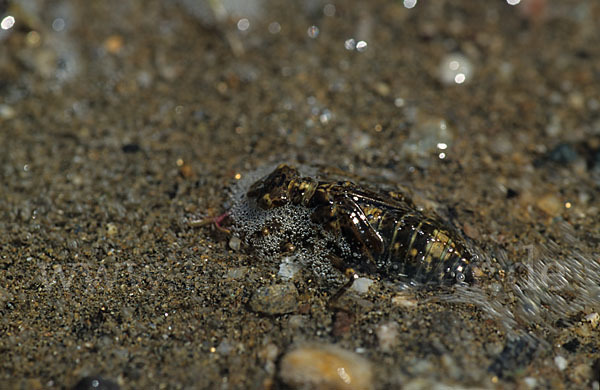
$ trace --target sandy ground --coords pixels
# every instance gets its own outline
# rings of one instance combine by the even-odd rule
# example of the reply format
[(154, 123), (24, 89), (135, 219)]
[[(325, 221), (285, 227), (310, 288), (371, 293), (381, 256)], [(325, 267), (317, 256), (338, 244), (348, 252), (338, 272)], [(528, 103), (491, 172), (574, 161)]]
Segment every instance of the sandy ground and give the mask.
[[(374, 388), (598, 388), (600, 379), (600, 232), (599, 228), (600, 196), (600, 4), (595, 1), (524, 0), (514, 7), (503, 1), (419, 1), (413, 9), (409, 1), (296, 2), (227, 1), (216, 18), (206, 3), (190, 1), (29, 1), (3, 3), (0, 51), (0, 388), (94, 388), (94, 379), (107, 388), (278, 388), (325, 382), (335, 363), (304, 376), (304, 366), (284, 359), (294, 348), (316, 344), (315, 360), (322, 351), (344, 351), (348, 372), (367, 381), (353, 383)], [(438, 213), (472, 248), (482, 273), (474, 286), (421, 288), (393, 282), (380, 275), (360, 275), (374, 282), (367, 292), (349, 291), (332, 307), (327, 306), (343, 275), (319, 275), (303, 266), (288, 281), (280, 272), (285, 256), (268, 256), (212, 225), (197, 222), (226, 212), (235, 183), (256, 169), (281, 162), (326, 165), (361, 177), (376, 188), (384, 183), (409, 194), (425, 213)], [(236, 230), (230, 218), (222, 226)]]

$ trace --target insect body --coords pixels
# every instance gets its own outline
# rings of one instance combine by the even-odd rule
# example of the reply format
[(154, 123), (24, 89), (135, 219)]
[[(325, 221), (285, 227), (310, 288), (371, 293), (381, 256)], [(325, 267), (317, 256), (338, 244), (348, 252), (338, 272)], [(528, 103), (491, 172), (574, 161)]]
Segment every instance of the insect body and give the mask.
[(456, 234), (436, 217), (426, 216), (417, 210), (410, 200), (397, 192), (377, 192), (358, 185), (350, 181), (334, 181), (302, 176), (296, 168), (282, 164), (271, 173), (253, 184), (247, 192), (248, 198), (254, 199), (259, 209), (268, 210), (289, 204), (300, 205), (309, 209), (311, 221), (345, 240), (352, 249), (351, 254), (342, 254), (344, 266), (351, 266), (392, 279), (403, 277), (423, 283), (432, 282), (444, 284), (459, 282), (472, 282), (474, 278), (471, 263), (471, 256)]

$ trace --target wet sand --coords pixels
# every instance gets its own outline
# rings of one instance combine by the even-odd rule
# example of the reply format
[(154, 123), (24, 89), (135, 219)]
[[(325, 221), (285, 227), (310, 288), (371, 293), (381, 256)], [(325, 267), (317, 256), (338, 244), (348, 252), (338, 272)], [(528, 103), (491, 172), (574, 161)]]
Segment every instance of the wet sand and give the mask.
[[(408, 1), (272, 3), (256, 1), (227, 3), (226, 15), (215, 18), (206, 4), (189, 1), (60, 1), (47, 4), (34, 0), (19, 5), (9, 0), (0, 34), (0, 388), (65, 388), (91, 388), (98, 377), (114, 388), (281, 388), (300, 385), (289, 374), (303, 369), (283, 357), (299, 345), (329, 345), (361, 356), (356, 363), (372, 388), (598, 388), (600, 379), (600, 218), (600, 67), (600, 5), (593, 1), (522, 0), (516, 7), (503, 2), (419, 1), (413, 9)], [(302, 267), (287, 281), (280, 272), (284, 255), (265, 257), (212, 224), (197, 223), (228, 211), (232, 185), (256, 169), (281, 162), (337, 167), (372, 184), (405, 191), (425, 213), (437, 213), (470, 244), (482, 272), (477, 285), (445, 288), (408, 287), (374, 275), (360, 275), (374, 281), (367, 292), (348, 291), (333, 308), (327, 306), (344, 276), (324, 277)], [(303, 380), (311, 384), (331, 366)]]

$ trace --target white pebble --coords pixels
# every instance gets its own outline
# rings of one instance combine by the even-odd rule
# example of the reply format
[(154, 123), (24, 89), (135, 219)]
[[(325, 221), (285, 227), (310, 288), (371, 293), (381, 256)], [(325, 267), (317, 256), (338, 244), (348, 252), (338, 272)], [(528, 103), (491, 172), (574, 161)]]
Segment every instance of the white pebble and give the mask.
[(241, 245), (241, 239), (235, 235), (231, 237), (231, 238), (229, 241), (229, 246), (232, 250), (237, 251), (240, 249)]
[(559, 355), (557, 355), (554, 359), (554, 361), (559, 370), (562, 371), (566, 369), (568, 364), (567, 360), (563, 357)]
[(523, 379), (525, 383), (530, 389), (536, 388), (537, 384), (537, 379), (532, 377), (527, 377)]
[(374, 281), (368, 278), (362, 277), (358, 277), (353, 283), (351, 287), (351, 289), (359, 293), (359, 294), (363, 294), (367, 293), (370, 287), (374, 282)]
[(398, 344), (399, 340), (398, 336), (399, 328), (398, 324), (395, 322), (390, 322), (379, 325), (376, 329), (376, 333), (379, 343), (380, 348), (384, 352), (391, 352), (396, 345)]
[(596, 312), (586, 315), (585, 320), (589, 322), (593, 326), (591, 327), (596, 328), (598, 325), (600, 321), (600, 315)]
[(0, 104), (0, 118), (3, 119), (11, 119), (15, 117), (16, 113), (16, 112), (13, 107), (10, 106), (5, 104)]

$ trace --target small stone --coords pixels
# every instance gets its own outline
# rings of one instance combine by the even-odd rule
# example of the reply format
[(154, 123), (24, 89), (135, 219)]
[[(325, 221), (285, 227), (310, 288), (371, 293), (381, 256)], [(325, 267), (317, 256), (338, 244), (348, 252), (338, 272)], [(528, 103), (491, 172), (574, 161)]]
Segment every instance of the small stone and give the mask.
[(287, 284), (276, 284), (259, 288), (253, 295), (250, 301), (250, 306), (253, 311), (269, 315), (275, 315), (288, 313), (296, 311), (298, 304), (298, 292), (296, 288), (293, 284), (289, 283)]
[(243, 266), (235, 268), (229, 269), (226, 275), (227, 279), (239, 279), (245, 276), (248, 272), (248, 267)]
[(600, 321), (600, 315), (596, 312), (595, 312), (585, 316), (585, 320), (591, 324), (592, 328), (597, 328)]
[(103, 46), (106, 51), (112, 54), (116, 54), (120, 51), (124, 44), (124, 38), (120, 35), (111, 35), (103, 42)]
[(568, 100), (568, 104), (574, 109), (579, 110), (583, 109), (585, 106), (585, 99), (584, 95), (579, 92), (574, 92), (570, 93), (567, 100)]
[(538, 208), (542, 210), (542, 211), (550, 216), (556, 216), (560, 214), (562, 210), (563, 206), (562, 202), (553, 194), (547, 194), (538, 199), (536, 203)]
[(566, 359), (562, 356), (558, 355), (554, 358), (554, 362), (560, 371), (564, 371), (567, 367), (568, 363)]
[(560, 143), (549, 152), (548, 151), (547, 157), (550, 161), (561, 164), (568, 164), (574, 162), (578, 157), (578, 153), (572, 145), (565, 143)]
[(118, 229), (115, 223), (108, 223), (106, 226), (107, 235), (110, 236), (114, 236), (118, 233)]
[(216, 352), (220, 354), (221, 355), (227, 355), (233, 350), (233, 346), (232, 345), (227, 339), (223, 339), (219, 344), (216, 349)]
[(358, 277), (352, 284), (351, 289), (359, 293), (359, 294), (363, 294), (367, 293), (371, 285), (375, 282), (371, 279), (363, 277)]
[(13, 107), (10, 106), (5, 104), (0, 104), (0, 119), (11, 119), (15, 117), (16, 113)]
[(338, 390), (353, 389), (373, 389), (373, 377), (371, 365), (368, 361), (355, 353), (340, 348), (334, 345), (310, 345), (298, 348), (286, 354), (281, 360), (279, 376), (285, 384), (293, 388), (328, 389)]
[(528, 388), (532, 389), (536, 388), (537, 384), (537, 379), (533, 377), (527, 377), (523, 379), (524, 383), (528, 386)]
[(388, 322), (380, 325), (376, 329), (376, 335), (378, 339), (380, 348), (384, 352), (390, 352), (398, 345), (399, 341), (398, 335), (399, 331), (399, 325), (395, 322)]
[(390, 95), (391, 91), (391, 89), (389, 85), (383, 82), (376, 82), (374, 86), (375, 91), (380, 95), (385, 97)]
[(231, 249), (235, 251), (237, 251), (240, 249), (241, 245), (241, 239), (235, 235), (231, 237), (228, 244)]

